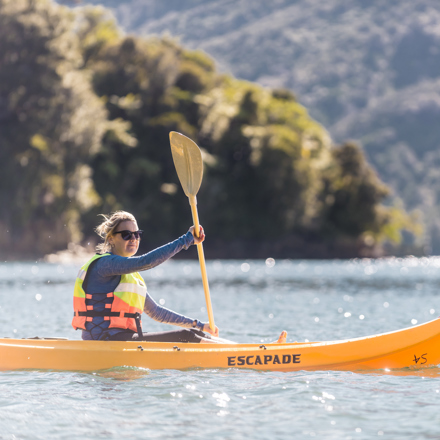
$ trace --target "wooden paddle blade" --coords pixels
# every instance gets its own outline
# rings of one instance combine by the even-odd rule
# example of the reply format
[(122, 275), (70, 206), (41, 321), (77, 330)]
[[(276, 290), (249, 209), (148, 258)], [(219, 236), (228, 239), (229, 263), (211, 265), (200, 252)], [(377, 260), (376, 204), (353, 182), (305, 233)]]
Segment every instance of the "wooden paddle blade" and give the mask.
[(183, 189), (185, 193), (188, 197), (193, 196), (195, 197), (201, 185), (203, 174), (203, 164), (201, 152), (197, 144), (187, 137), (177, 132), (170, 132), (170, 142), (173, 159), (177, 173)]

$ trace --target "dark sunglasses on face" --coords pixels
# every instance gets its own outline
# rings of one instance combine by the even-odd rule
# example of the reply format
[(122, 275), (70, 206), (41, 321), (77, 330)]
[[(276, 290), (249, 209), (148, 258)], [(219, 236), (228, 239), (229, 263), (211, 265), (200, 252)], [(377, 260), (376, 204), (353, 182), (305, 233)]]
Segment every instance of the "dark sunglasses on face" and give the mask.
[(137, 240), (142, 238), (143, 230), (140, 230), (132, 232), (127, 230), (122, 230), (124, 231), (117, 231), (113, 233), (116, 234), (121, 234), (122, 239), (126, 241), (130, 240), (133, 237)]

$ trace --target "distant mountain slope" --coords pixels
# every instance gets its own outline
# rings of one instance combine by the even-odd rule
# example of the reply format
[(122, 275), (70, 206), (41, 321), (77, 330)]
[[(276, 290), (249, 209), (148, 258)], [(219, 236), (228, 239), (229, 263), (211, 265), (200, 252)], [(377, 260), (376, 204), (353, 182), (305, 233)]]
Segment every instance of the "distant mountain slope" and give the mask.
[(440, 197), (440, 181), (437, 156), (440, 145), (440, 6), (439, 0), (329, 0), (325, 2), (314, 0), (195, 0), (178, 1), (174, 0), (128, 0), (100, 2), (96, 0), (83, 3), (100, 3), (113, 8), (120, 23), (127, 30), (142, 34), (169, 34), (179, 36), (185, 45), (204, 50), (216, 59), (221, 68), (239, 77), (273, 87), (282, 86), (293, 90), (317, 120), (324, 124), (337, 143), (349, 137), (361, 140), (369, 158), (384, 181), (390, 184), (409, 208), (421, 208), (428, 224), (434, 252), (440, 254), (440, 211), (437, 205)]

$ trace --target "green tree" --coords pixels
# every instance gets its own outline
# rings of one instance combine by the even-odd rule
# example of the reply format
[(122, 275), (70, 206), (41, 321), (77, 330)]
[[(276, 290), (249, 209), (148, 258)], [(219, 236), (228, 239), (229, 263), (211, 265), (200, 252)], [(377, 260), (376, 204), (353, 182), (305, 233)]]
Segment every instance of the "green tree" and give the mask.
[(322, 194), (324, 205), (322, 221), (322, 229), (324, 236), (334, 240), (342, 237), (356, 242), (359, 247), (365, 246), (372, 247), (387, 240), (392, 243), (397, 244), (401, 242), (401, 230), (407, 230), (416, 235), (422, 235), (420, 221), (416, 214), (408, 215), (400, 208), (395, 206), (387, 207), (381, 204), (390, 194), (389, 188), (383, 184), (367, 162), (361, 149), (356, 143), (347, 142), (331, 150), (334, 161), (331, 166), (325, 170), (324, 177), (325, 189)]
[(81, 237), (80, 216), (98, 202), (99, 198), (93, 187), (92, 172), (88, 164), (90, 155), (99, 150), (101, 138), (106, 128), (106, 110), (92, 90), (87, 72), (81, 70), (83, 59), (74, 29), (74, 14), (68, 9), (47, 0), (0, 0), (0, 202), (4, 208), (0, 213), (0, 245), (5, 255), (18, 254), (24, 256), (40, 255), (66, 246), (69, 241), (79, 241)]
[(257, 239), (263, 237), (274, 239), (299, 230), (303, 226), (310, 227), (316, 214), (318, 201), (320, 168), (330, 159), (329, 153), (330, 141), (324, 129), (310, 118), (305, 110), (292, 95), (278, 91), (271, 92), (246, 82), (229, 79), (224, 82), (222, 94), (217, 89), (210, 92), (201, 111), (203, 115), (202, 133), (207, 139), (208, 150), (216, 159), (209, 168), (207, 186), (215, 187), (216, 197), (207, 197), (210, 202), (206, 214), (212, 221), (218, 234), (224, 238), (234, 236)]

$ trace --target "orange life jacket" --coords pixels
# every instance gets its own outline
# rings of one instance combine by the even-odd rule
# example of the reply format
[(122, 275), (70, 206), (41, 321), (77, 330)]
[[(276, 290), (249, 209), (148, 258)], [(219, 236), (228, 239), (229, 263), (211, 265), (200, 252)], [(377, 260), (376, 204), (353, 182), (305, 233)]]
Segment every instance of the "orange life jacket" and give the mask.
[(147, 289), (144, 281), (142, 277), (139, 273), (123, 274), (118, 285), (113, 292), (108, 292), (107, 297), (112, 298), (112, 302), (104, 306), (109, 310), (101, 311), (93, 311), (93, 305), (87, 305), (87, 299), (92, 299), (93, 295), (86, 293), (83, 288), (83, 283), (86, 278), (88, 269), (93, 262), (100, 258), (111, 255), (108, 253), (104, 254), (97, 254), (90, 259), (86, 264), (81, 267), (76, 279), (74, 289), (74, 316), (72, 322), (73, 329), (86, 329), (85, 325), (87, 321), (92, 321), (94, 317), (102, 317), (106, 320), (110, 321), (109, 328), (113, 328), (128, 329), (137, 332), (141, 330), (141, 324), (140, 319), (144, 306)]

